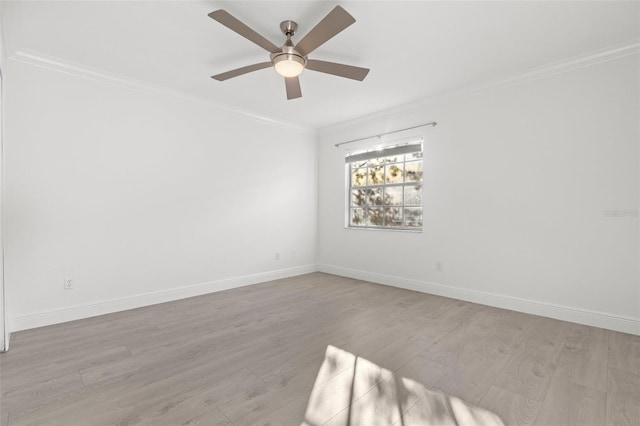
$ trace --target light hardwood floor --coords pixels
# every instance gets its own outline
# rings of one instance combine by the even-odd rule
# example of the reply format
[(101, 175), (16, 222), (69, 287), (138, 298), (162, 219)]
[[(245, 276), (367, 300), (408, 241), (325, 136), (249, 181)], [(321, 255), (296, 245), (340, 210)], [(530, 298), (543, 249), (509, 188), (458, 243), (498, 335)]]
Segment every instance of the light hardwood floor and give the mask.
[(10, 353), (0, 354), (0, 425), (166, 425), (331, 424), (445, 424), (466, 423), (464, 413), (481, 422), (493, 412), (507, 424), (568, 425), (640, 425), (640, 337), (319, 273), (310, 274), (144, 308), (16, 333), (12, 336)]

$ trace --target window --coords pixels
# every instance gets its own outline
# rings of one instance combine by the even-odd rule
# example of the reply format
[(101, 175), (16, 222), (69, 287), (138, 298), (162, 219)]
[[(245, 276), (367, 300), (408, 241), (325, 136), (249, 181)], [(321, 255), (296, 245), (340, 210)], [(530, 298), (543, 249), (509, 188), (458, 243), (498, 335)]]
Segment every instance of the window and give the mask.
[(418, 139), (406, 144), (393, 146), (371, 151), (350, 154), (345, 157), (346, 166), (348, 170), (348, 194), (347, 223), (350, 228), (400, 229), (413, 230), (422, 230), (422, 206), (423, 162), (422, 155), (422, 140)]

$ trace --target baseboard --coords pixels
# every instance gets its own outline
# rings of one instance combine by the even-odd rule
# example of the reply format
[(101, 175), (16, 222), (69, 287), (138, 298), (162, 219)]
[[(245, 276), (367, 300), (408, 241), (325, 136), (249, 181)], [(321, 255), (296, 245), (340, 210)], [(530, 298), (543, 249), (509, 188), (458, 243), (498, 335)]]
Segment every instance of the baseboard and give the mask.
[(76, 320), (167, 302), (255, 284), (310, 273), (317, 271), (316, 265), (312, 264), (290, 268), (202, 283), (155, 292), (114, 299), (94, 304), (77, 306), (16, 317), (9, 318), (8, 323), (9, 330), (13, 332)]
[(448, 286), (436, 283), (403, 278), (326, 264), (317, 264), (318, 271), (351, 278), (363, 280), (385, 285), (477, 303), (571, 322), (623, 332), (640, 336), (640, 320), (638, 319), (571, 307), (539, 302), (507, 296)]
[(34, 328), (112, 313), (216, 292), (319, 271), (331, 274), (368, 281), (380, 284), (477, 303), (592, 326), (633, 334), (640, 335), (640, 320), (593, 311), (545, 303), (455, 287), (429, 282), (398, 277), (331, 265), (321, 264), (317, 265), (312, 264), (296, 267), (208, 282), (156, 292), (137, 295), (89, 305), (85, 305), (9, 318), (7, 322), (8, 329), (12, 332)]

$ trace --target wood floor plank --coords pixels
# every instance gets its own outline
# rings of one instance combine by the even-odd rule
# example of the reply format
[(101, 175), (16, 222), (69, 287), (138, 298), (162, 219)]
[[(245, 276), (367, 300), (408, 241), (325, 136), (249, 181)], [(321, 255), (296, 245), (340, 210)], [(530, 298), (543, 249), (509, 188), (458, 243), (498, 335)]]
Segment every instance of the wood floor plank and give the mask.
[(293, 376), (285, 375), (227, 400), (219, 401), (219, 410), (236, 425), (252, 424), (266, 417), (295, 400), (301, 395), (307, 395), (312, 389), (316, 374), (315, 370), (306, 370)]
[(136, 410), (136, 424), (154, 426), (152, 425), (195, 424), (231, 424), (230, 420), (226, 418), (218, 408), (219, 401), (245, 391), (261, 384), (260, 379), (248, 370), (241, 370), (220, 380), (213, 381), (204, 385), (197, 386), (185, 391), (180, 392), (174, 396), (160, 400), (156, 405), (149, 407), (146, 411)]
[(377, 351), (369, 355), (363, 354), (368, 360), (382, 367), (392, 371), (396, 371), (411, 361), (416, 359), (418, 355), (424, 351), (430, 344), (411, 335), (396, 340)]
[[(197, 407), (200, 412), (207, 411), (210, 404), (217, 406), (218, 401), (230, 392), (237, 391), (239, 386), (252, 387), (264, 383), (256, 376), (251, 383), (248, 376), (236, 373), (237, 368), (223, 368), (214, 357), (201, 364), (187, 365), (183, 368), (177, 369), (170, 375), (158, 376), (156, 380), (149, 379), (143, 380), (139, 377), (124, 387), (118, 386), (118, 382), (101, 387), (88, 387), (89, 391), (84, 397), (74, 398), (74, 404), (64, 404), (53, 409), (44, 410), (55, 415), (58, 424), (74, 424), (71, 419), (77, 419), (78, 415), (91, 416), (92, 420), (100, 424), (113, 424), (122, 422), (126, 424), (138, 424), (159, 416), (170, 414), (183, 407), (185, 403), (207, 395), (211, 397), (209, 403)], [(22, 418), (22, 424), (36, 424), (43, 412), (35, 412)], [(222, 363), (230, 363), (227, 359)]]
[(488, 333), (479, 340), (470, 345), (465, 345), (456, 356), (457, 363), (452, 366), (452, 370), (440, 379), (436, 384), (439, 390), (458, 397), (472, 404), (477, 404), (488, 391), (508, 363), (513, 357), (515, 346), (521, 332), (518, 327), (512, 329), (510, 333), (500, 328)]
[(430, 388), (434, 388), (435, 385), (442, 377), (451, 372), (451, 368), (419, 356), (417, 356), (393, 372), (398, 376), (404, 378), (413, 380), (422, 384)]
[(416, 337), (424, 339), (431, 343), (439, 341), (444, 336), (462, 326), (469, 323), (470, 317), (479, 309), (478, 305), (468, 303), (459, 301), (449, 300), (441, 305), (435, 310), (425, 315), (433, 321), (427, 322), (428, 326), (416, 331)]
[(17, 365), (12, 368), (7, 368), (4, 374), (2, 375), (3, 385), (9, 388), (16, 386), (20, 386), (24, 387), (29, 385), (30, 381), (41, 381), (47, 378), (53, 371), (56, 375), (65, 372), (74, 373), (81, 369), (116, 362), (119, 360), (128, 358), (132, 355), (128, 348), (123, 345), (102, 349), (98, 351), (92, 351), (92, 350), (74, 353), (70, 353), (59, 357), (51, 357), (49, 362), (36, 364), (37, 368), (31, 363), (26, 362), (21, 365)]
[[(493, 308), (484, 311), (478, 309), (478, 305), (469, 304), (455, 306), (460, 310), (451, 312), (438, 319), (442, 323), (449, 326), (447, 331), (442, 337), (438, 338), (423, 352), (423, 356), (439, 363), (453, 367), (457, 366), (466, 355), (489, 336), (502, 336), (507, 337), (511, 340), (521, 334), (522, 330), (515, 324), (512, 328), (500, 315), (496, 315), (497, 311)], [(436, 328), (430, 323), (427, 329)]]
[[(140, 326), (133, 326), (126, 328), (104, 331), (94, 331), (91, 336), (87, 336), (85, 332), (79, 332), (77, 329), (69, 333), (68, 337), (63, 340), (58, 340), (48, 335), (48, 327), (44, 327), (41, 336), (47, 336), (39, 339), (36, 334), (34, 338), (12, 346), (10, 353), (3, 362), (3, 367), (12, 371), (18, 365), (23, 367), (44, 364), (48, 361), (74, 357), (79, 352), (89, 352), (98, 353), (102, 351), (109, 350), (115, 346), (126, 346), (144, 336), (154, 336), (159, 338), (163, 333), (156, 327), (148, 325)], [(31, 340), (42, 341), (50, 344), (31, 345)], [(23, 348), (23, 344), (28, 348)]]
[[(187, 416), (189, 419), (180, 423), (176, 423), (185, 426), (197, 425), (200, 426), (234, 426), (234, 424), (228, 419), (218, 410), (205, 411), (207, 412), (198, 413), (195, 417)], [(149, 426), (158, 426), (158, 423), (153, 423)], [(168, 423), (168, 425), (174, 425), (174, 423)]]
[(535, 400), (542, 402), (556, 370), (556, 359), (566, 335), (567, 329), (566, 323), (549, 319), (537, 319), (530, 322), (522, 336), (516, 344), (516, 350), (514, 355), (495, 381), (496, 385), (504, 389)]
[(253, 424), (286, 425), (346, 424), (350, 423), (417, 425), (433, 422), (440, 424), (499, 423), (498, 414), (509, 424), (639, 424), (640, 337), (475, 304), (321, 273), (314, 273), (13, 334), (11, 352), (0, 355), (0, 426), (180, 425), (187, 424), (238, 426)]
[(627, 371), (636, 374), (640, 374), (640, 336), (617, 332), (609, 332), (609, 342), (608, 367)]
[(578, 384), (562, 376), (554, 375), (539, 412), (535, 424), (540, 426), (557, 425), (604, 425), (606, 416), (606, 393), (589, 387)]
[(441, 426), (458, 426), (459, 424), (451, 408), (449, 396), (441, 392), (427, 390), (418, 401), (407, 410), (402, 413), (402, 417), (395, 422), (392, 426), (419, 425), (429, 425), (429, 424)]
[(621, 370), (614, 368), (610, 368), (608, 374), (606, 418), (606, 425), (622, 425), (627, 426), (636, 425), (640, 425), (640, 375)]
[(281, 408), (254, 423), (253, 426), (269, 426), (298, 425), (315, 426), (315, 423), (310, 423), (305, 421), (305, 414), (307, 410), (307, 396), (298, 398)]
[(37, 404), (40, 401), (48, 397), (60, 395), (83, 387), (82, 381), (77, 371), (65, 372), (57, 374), (52, 372), (41, 380), (33, 378), (28, 380), (27, 386), (8, 386), (2, 385), (2, 401), (4, 406), (11, 410), (21, 406)]
[(492, 386), (480, 402), (480, 406), (493, 412), (501, 418), (506, 425), (523, 426), (533, 425), (541, 407), (541, 402), (520, 395), (501, 388), (496, 386)]
[(492, 360), (474, 360), (468, 363), (461, 363), (449, 373), (442, 377), (436, 384), (436, 388), (450, 395), (456, 396), (473, 404), (477, 404), (483, 397), (494, 383), (494, 379), (504, 367), (506, 360), (500, 358)]
[(556, 360), (556, 374), (563, 375), (574, 382), (597, 390), (606, 391), (607, 384), (608, 346), (609, 337), (607, 332), (602, 329), (576, 324), (570, 324), (566, 337)]

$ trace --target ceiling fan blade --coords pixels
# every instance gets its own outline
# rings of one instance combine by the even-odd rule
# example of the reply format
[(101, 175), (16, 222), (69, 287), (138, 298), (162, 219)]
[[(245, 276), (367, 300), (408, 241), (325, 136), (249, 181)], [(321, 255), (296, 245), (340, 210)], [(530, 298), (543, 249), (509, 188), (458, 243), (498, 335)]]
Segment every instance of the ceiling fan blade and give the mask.
[(288, 100), (299, 98), (302, 96), (301, 88), (298, 76), (294, 77), (285, 77), (285, 81), (287, 96)]
[(295, 47), (296, 50), (304, 56), (309, 54), (321, 45), (355, 22), (354, 18), (340, 6), (337, 6), (308, 33), (303, 37)]
[(316, 71), (361, 81), (367, 76), (369, 69), (348, 65), (324, 61), (308, 59), (306, 68), (310, 70)]
[(256, 44), (266, 50), (272, 53), (281, 50), (278, 47), (258, 33), (224, 10), (220, 9), (208, 14), (208, 16)]
[(218, 81), (222, 81), (245, 74), (272, 66), (272, 62), (263, 62), (243, 67), (212, 76), (210, 77)]

